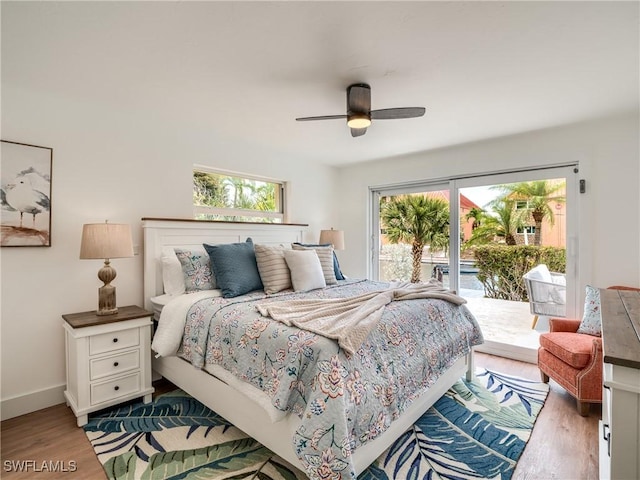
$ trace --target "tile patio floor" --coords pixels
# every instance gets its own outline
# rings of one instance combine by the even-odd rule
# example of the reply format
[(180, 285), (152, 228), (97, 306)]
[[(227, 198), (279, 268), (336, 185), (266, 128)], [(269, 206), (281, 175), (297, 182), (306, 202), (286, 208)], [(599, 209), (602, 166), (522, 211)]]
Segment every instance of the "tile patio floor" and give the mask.
[(548, 320), (544, 317), (540, 317), (535, 329), (531, 329), (534, 316), (530, 313), (529, 304), (525, 303), (479, 297), (463, 289), (460, 294), (467, 299), (467, 306), (474, 315), (481, 327), (485, 340), (485, 344), (475, 349), (479, 351), (489, 353), (532, 363), (536, 363), (540, 332), (548, 331)]

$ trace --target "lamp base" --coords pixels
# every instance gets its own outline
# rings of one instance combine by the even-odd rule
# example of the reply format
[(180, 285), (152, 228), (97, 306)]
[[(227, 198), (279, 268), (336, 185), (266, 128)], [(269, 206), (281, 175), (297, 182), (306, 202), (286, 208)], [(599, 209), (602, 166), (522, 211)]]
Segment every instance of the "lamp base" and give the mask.
[(96, 313), (99, 316), (116, 314), (118, 311), (116, 301), (116, 287), (108, 283), (116, 277), (115, 269), (106, 264), (100, 271), (98, 277), (106, 284), (98, 289), (99, 296), (98, 309)]

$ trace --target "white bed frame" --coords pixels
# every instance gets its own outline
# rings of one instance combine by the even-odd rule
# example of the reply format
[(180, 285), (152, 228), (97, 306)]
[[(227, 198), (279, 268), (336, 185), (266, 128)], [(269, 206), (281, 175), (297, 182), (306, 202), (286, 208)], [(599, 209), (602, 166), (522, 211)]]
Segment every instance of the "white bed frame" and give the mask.
[[(153, 370), (200, 401), (246, 433), (298, 468), (304, 471), (293, 449), (292, 438), (300, 423), (299, 417), (289, 414), (281, 421), (273, 423), (262, 407), (223, 381), (177, 357), (162, 357), (153, 360)], [(313, 239), (305, 239), (306, 224), (262, 224), (143, 218), (142, 223), (144, 234), (144, 300), (146, 309), (152, 310), (150, 298), (163, 293), (161, 262), (162, 247), (191, 246), (200, 246), (204, 243), (219, 243), (244, 242), (250, 236), (258, 244), (287, 244), (293, 242), (313, 242)], [(431, 388), (420, 397), (380, 436), (357, 449), (351, 457), (357, 475), (363, 471), (403, 433), (459, 379), (465, 374), (469, 380), (473, 373), (472, 353), (456, 362)]]

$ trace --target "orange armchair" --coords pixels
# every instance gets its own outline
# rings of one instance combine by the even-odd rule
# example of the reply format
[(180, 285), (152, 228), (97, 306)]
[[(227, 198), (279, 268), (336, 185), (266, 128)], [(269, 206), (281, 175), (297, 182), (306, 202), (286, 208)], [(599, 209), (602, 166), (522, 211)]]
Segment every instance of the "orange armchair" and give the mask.
[[(540, 346), (538, 350), (538, 365), (543, 382), (547, 383), (550, 377), (576, 398), (578, 411), (583, 416), (587, 416), (589, 412), (591, 403), (602, 403), (603, 373), (603, 357), (602, 338), (586, 334), (576, 333), (582, 321), (573, 319), (551, 318), (549, 322), (550, 326), (550, 332), (540, 335)], [(608, 289), (640, 291), (637, 287), (612, 286)]]
[(602, 338), (590, 335), (577, 333), (581, 320), (552, 318), (549, 321), (551, 332), (540, 335), (540, 346), (538, 350), (538, 364), (543, 382), (547, 383), (550, 377), (576, 398), (578, 411), (583, 416), (588, 416), (591, 403), (602, 403), (602, 377), (603, 361)]

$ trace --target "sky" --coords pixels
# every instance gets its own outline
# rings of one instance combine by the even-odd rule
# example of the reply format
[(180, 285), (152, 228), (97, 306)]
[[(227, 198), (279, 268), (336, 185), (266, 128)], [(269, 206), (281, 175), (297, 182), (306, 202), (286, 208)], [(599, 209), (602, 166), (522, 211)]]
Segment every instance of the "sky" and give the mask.
[(499, 191), (493, 190), (488, 186), (482, 186), (478, 187), (470, 187), (461, 189), (460, 192), (480, 207), (485, 208), (488, 203), (497, 197), (500, 193)]

